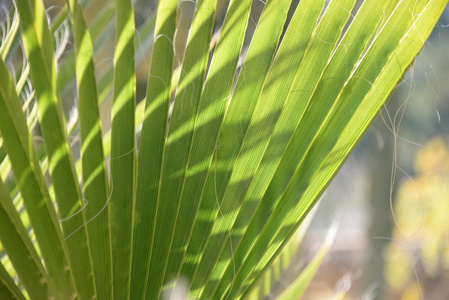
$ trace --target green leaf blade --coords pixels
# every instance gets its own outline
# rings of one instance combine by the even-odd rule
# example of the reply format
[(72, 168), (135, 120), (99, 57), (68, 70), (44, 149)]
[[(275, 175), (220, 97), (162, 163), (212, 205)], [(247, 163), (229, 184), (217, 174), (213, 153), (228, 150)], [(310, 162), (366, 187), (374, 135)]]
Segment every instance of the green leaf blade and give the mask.
[[(44, 299), (50, 296), (48, 289), (48, 280), (46, 272), (24, 227), (8, 193), (3, 181), (0, 181), (0, 238), (2, 245), (13, 265), (21, 281), (32, 299)], [(18, 295), (22, 295), (21, 291)]]
[(27, 128), (26, 121), (11, 77), (4, 63), (0, 59), (0, 128), (4, 141), (4, 146), (11, 162), (15, 178), (22, 194), (31, 223), (36, 235), (49, 276), (49, 285), (56, 297), (71, 298), (75, 293), (74, 287), (62, 239), (62, 235), (53, 205), (47, 190), (32, 144), (32, 140)]
[(85, 20), (82, 7), (75, 1), (67, 1), (70, 8), (70, 12), (74, 29), (76, 60), (76, 71), (80, 119), (81, 151), (83, 187), (85, 206), (85, 222), (82, 226), (86, 226), (88, 234), (90, 251), (95, 282), (95, 293), (98, 298), (109, 300), (112, 296), (112, 277), (109, 223), (109, 217), (106, 209), (109, 199), (106, 167), (103, 147), (102, 130), (98, 101), (97, 89), (94, 65), (94, 53), (92, 39)]
[(142, 127), (138, 166), (136, 203), (134, 210), (134, 231), (131, 282), (131, 298), (138, 298), (144, 297), (151, 298), (158, 298), (163, 279), (162, 273), (156, 273), (158, 260), (153, 260), (152, 252), (158, 205), (158, 196), (160, 185), (162, 164), (164, 153), (164, 145), (168, 123), (168, 113), (171, 94), (171, 84), (174, 54), (173, 41), (176, 28), (176, 19), (177, 1), (159, 1), (154, 34), (155, 34), (150, 72), (148, 79), (147, 93)]
[(326, 255), (329, 251), (332, 245), (336, 232), (336, 225), (332, 225), (334, 226), (329, 229), (326, 239), (323, 244), (307, 266), (293, 283), (286, 287), (286, 289), (276, 298), (281, 300), (298, 299), (302, 298), (307, 288), (316, 274), (324, 259)]
[(0, 295), (1, 299), (10, 300), (25, 300), (24, 296), (20, 290), (14, 282), (14, 281), (9, 275), (9, 274), (1, 262), (0, 265)]
[(161, 202), (170, 199), (178, 199), (176, 205), (176, 214), (171, 215), (171, 219), (164, 221), (167, 225), (174, 222), (172, 241), (170, 248), (164, 282), (177, 279), (191, 232), (191, 228), (199, 199), (191, 198), (181, 201), (182, 188), (185, 178), (185, 174), (198, 107), (207, 69), (210, 46), (217, 2), (216, 0), (205, 0), (196, 2), (196, 8), (184, 59), (181, 69), (180, 79), (177, 88), (173, 111), (166, 143), (166, 153), (164, 157), (164, 163), (161, 191)]
[(134, 54), (134, 39), (135, 27), (133, 6), (130, 0), (116, 2), (116, 46), (114, 54), (114, 78), (111, 138), (111, 195), (109, 206), (109, 223), (111, 234), (113, 297), (117, 299), (128, 299), (130, 292), (131, 264), (133, 221), (133, 210), (135, 198), (136, 149), (135, 138), (135, 92), (136, 86)]
[(44, 7), (42, 1), (32, 0), (17, 2), (21, 18), (22, 36), (26, 52), (30, 65), (30, 74), (36, 94), (38, 105), (38, 114), (44, 141), (45, 149), (49, 159), (49, 169), (58, 206), (58, 212), (62, 225), (64, 236), (69, 237), (66, 241), (68, 258), (77, 290), (82, 297), (89, 298), (95, 296), (94, 281), (86, 232), (85, 228), (77, 230), (84, 222), (83, 214), (76, 213), (82, 208), (82, 197), (67, 137), (65, 122), (61, 104), (59, 100), (56, 73), (56, 68), (53, 50), (53, 39), (49, 30)]

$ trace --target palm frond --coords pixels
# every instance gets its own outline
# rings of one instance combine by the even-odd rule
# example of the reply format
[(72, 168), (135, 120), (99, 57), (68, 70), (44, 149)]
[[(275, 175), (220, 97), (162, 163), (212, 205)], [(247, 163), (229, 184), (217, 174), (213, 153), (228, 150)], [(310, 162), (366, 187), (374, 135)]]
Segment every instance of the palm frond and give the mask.
[[(3, 30), (0, 48), (0, 239), (6, 262), (14, 267), (12, 273), (0, 264), (0, 297), (7, 299), (77, 298), (82, 299), (159, 299), (182, 278), (189, 282), (189, 298), (230, 299), (254, 296), (250, 292), (289, 241), (330, 182), (362, 137), (424, 44), (447, 4), (446, 0), (300, 0), (272, 0), (256, 4), (264, 7), (253, 32), (248, 25), (255, 13), (253, 0), (231, 0), (221, 22), (218, 0), (199, 0), (185, 3), (194, 8), (185, 51), (179, 54), (176, 43), (181, 4), (175, 0), (159, 1), (156, 12), (136, 26), (133, 1), (85, 1), (69, 0), (49, 23), (43, 0), (20, 0)], [(145, 100), (137, 99), (138, 65), (149, 63)], [(78, 103), (78, 119), (66, 120), (61, 99), (70, 98), (74, 92)], [(302, 289), (312, 276), (323, 256), (324, 249), (298, 283)], [(6, 66), (15, 66), (14, 55), (24, 57), (21, 71), (17, 75)], [(57, 52), (54, 34), (59, 32), (70, 33)], [(115, 46), (113, 64), (103, 57), (111, 43)], [(32, 140), (36, 131), (43, 134), (43, 145)], [(73, 40), (74, 51), (62, 50)], [(104, 116), (104, 111), (111, 116), (111, 127)], [(69, 142), (79, 131), (80, 141)]]

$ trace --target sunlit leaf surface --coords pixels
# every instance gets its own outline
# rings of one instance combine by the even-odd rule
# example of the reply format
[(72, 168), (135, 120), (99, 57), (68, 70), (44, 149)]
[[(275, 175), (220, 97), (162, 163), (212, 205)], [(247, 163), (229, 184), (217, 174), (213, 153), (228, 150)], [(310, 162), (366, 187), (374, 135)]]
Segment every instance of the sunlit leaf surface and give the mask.
[[(177, 282), (187, 283), (189, 297), (195, 299), (237, 299), (260, 294), (251, 292), (282, 251), (349, 155), (363, 136), (396, 85), (422, 48), (447, 4), (447, 0), (300, 0), (270, 0), (266, 1), (234, 0), (159, 1), (152, 13), (144, 13), (134, 0), (107, 1), (67, 0), (61, 9), (46, 9), (47, 0), (7, 0), (0, 34), (0, 226), (0, 299), (158, 299), (176, 290)], [(298, 297), (310, 281), (328, 248), (327, 244), (310, 266), (282, 297)]]

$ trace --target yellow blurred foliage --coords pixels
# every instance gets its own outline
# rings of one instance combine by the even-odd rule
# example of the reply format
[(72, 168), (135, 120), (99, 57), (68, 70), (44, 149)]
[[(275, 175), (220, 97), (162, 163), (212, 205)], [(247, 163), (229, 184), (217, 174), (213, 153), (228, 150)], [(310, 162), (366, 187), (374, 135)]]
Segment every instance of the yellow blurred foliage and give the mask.
[(401, 298), (401, 300), (420, 300), (421, 298), (421, 293), (418, 285), (417, 284), (413, 284), (406, 288)]
[(431, 139), (417, 154), (415, 162), (415, 176), (404, 181), (399, 188), (394, 207), (394, 214), (397, 224), (393, 232), (393, 239), (385, 251), (385, 276), (392, 290), (402, 294), (402, 299), (420, 299), (418, 288), (418, 298), (415, 297), (417, 289), (413, 266), (419, 266), (421, 271), (418, 276), (424, 291), (426, 279), (449, 278), (449, 148), (443, 137)]

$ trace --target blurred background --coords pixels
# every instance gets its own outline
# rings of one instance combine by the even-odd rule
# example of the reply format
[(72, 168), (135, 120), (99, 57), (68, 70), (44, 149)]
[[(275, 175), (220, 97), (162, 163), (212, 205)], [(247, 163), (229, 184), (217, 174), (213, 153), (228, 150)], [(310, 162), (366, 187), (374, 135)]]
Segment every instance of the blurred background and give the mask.
[[(322, 198), (295, 259), (276, 287), (279, 291), (297, 276), (314, 256), (324, 241), (334, 220), (339, 224), (333, 244), (306, 293), (303, 299), (430, 299), (449, 299), (449, 49), (449, 9), (446, 10), (425, 47), (398, 87), (370, 130), (336, 177)], [(136, 12), (136, 25), (142, 29), (136, 40), (139, 44), (137, 51), (137, 101), (144, 99), (151, 49), (151, 39), (143, 38), (154, 20), (155, 1), (137, 0), (135, 4)], [(181, 62), (195, 3), (188, 0), (179, 3), (179, 27), (175, 43), (177, 65)], [(96, 71), (108, 81), (113, 55), (113, 26), (109, 27), (109, 35), (100, 38), (96, 45)], [(113, 12), (113, 0), (96, 0), (89, 3), (86, 9), (87, 18), (91, 25), (101, 8), (110, 5)], [(265, 1), (255, 0), (242, 58), (248, 45)], [(71, 118), (72, 107), (76, 102), (74, 88), (62, 92), (68, 120)], [(106, 113), (111, 105), (111, 88), (99, 82), (101, 95), (104, 100), (102, 107)], [(64, 4), (64, 0), (45, 1), (50, 16), (55, 17)], [(229, 0), (219, 0), (216, 27), (220, 27)], [(68, 56), (73, 50), (70, 40), (63, 48), (60, 60)], [(11, 6), (11, 0), (0, 0), (0, 5), (7, 8), (0, 15), (3, 19)], [(10, 65), (20, 67), (21, 59), (20, 55), (10, 58)], [(103, 117), (105, 132), (109, 127), (110, 116), (105, 113)], [(62, 42), (68, 30), (68, 26), (59, 32)], [(74, 71), (61, 69), (60, 74), (63, 81), (65, 73)], [(274, 293), (267, 298), (276, 298)], [(77, 141), (73, 145), (76, 153)]]

